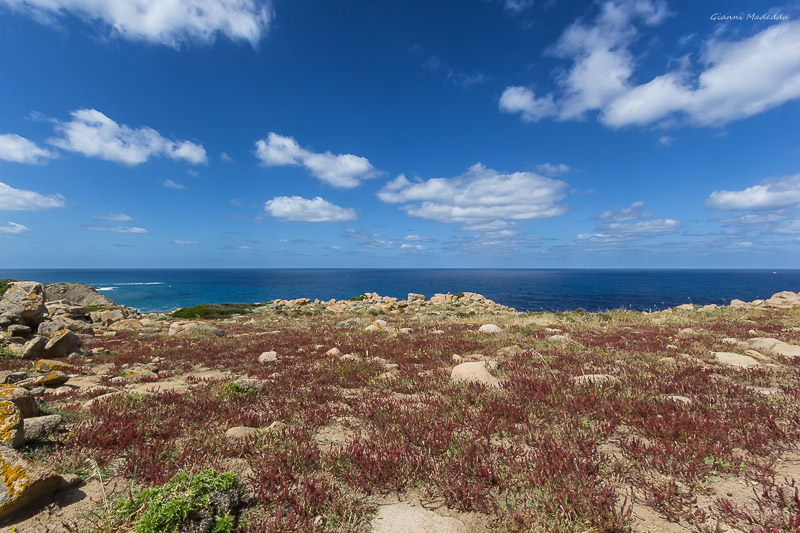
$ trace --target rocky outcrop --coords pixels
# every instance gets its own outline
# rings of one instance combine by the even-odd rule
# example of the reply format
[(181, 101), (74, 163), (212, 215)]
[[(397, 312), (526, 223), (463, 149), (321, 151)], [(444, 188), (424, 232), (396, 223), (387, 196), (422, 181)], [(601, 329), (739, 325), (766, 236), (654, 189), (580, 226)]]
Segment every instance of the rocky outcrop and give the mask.
[(75, 306), (80, 306), (84, 307), (89, 306), (111, 308), (115, 308), (119, 307), (116, 303), (97, 291), (94, 287), (80, 283), (53, 283), (44, 286), (47, 303), (61, 301), (61, 303), (67, 302)]
[(39, 283), (31, 281), (18, 281), (10, 284), (9, 287), (0, 300), (0, 315), (15, 315), (21, 318), (25, 324), (35, 329), (43, 320), (46, 309), (45, 304), (45, 294), (43, 285)]
[(500, 380), (490, 374), (487, 368), (486, 363), (480, 361), (476, 362), (465, 362), (458, 365), (451, 370), (451, 380), (455, 383), (465, 382), (468, 383), (479, 383), (491, 387), (499, 387)]

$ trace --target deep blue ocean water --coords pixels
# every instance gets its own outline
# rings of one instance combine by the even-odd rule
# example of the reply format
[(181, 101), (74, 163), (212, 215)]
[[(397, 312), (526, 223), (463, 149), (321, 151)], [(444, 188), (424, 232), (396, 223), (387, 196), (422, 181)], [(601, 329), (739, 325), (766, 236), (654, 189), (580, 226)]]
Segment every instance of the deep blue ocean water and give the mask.
[(735, 298), (748, 301), (769, 296), (783, 290), (800, 291), (800, 270), (607, 270), (563, 269), (208, 269), (0, 270), (0, 278), (29, 279), (45, 283), (62, 282), (79, 282), (93, 285), (115, 302), (145, 311), (163, 311), (205, 303), (244, 303), (296, 298), (345, 299), (368, 292), (403, 298), (410, 292), (423, 293), (427, 298), (436, 293), (478, 292), (491, 299), (522, 311), (560, 311), (581, 308), (591, 311), (624, 308), (639, 310), (656, 310), (687, 303), (725, 305)]

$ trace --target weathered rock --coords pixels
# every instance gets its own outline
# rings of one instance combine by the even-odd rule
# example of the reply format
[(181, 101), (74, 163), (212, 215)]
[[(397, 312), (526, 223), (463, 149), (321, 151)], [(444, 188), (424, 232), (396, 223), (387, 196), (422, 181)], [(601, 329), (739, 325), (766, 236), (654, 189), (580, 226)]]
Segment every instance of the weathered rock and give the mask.
[(494, 334), (502, 332), (502, 328), (494, 324), (484, 324), (479, 327), (478, 332), (488, 334)]
[(555, 335), (552, 335), (547, 338), (547, 341), (558, 344), (570, 344), (579, 345), (578, 341), (575, 341), (564, 335), (559, 334)]
[(742, 300), (738, 299), (732, 299), (730, 303), (730, 307), (737, 308), (745, 307), (748, 304)]
[(61, 371), (52, 371), (33, 380), (32, 386), (39, 386), (52, 387), (64, 384), (71, 378), (68, 375)]
[(601, 385), (618, 383), (619, 379), (613, 375), (603, 374), (589, 374), (572, 377), (572, 379), (576, 384), (583, 385)]
[(97, 311), (90, 313), (90, 320), (94, 323), (98, 323), (104, 326), (109, 326), (114, 323), (123, 320), (125, 316), (120, 309), (113, 309), (115, 310), (101, 311)]
[(62, 329), (50, 338), (46, 344), (43, 351), (44, 355), (49, 358), (55, 358), (64, 357), (73, 352), (78, 350), (80, 343), (78, 336), (66, 329)]
[(225, 438), (231, 441), (240, 441), (254, 436), (260, 433), (260, 430), (257, 428), (237, 426), (228, 429), (225, 434)]
[(366, 327), (364, 331), (371, 332), (377, 332), (384, 331), (384, 328), (374, 323), (372, 323)]
[(64, 479), (41, 464), (27, 460), (17, 452), (8, 448), (0, 447), (0, 520), (4, 520), (14, 513), (33, 503), (37, 503), (65, 485)]
[(752, 357), (745, 355), (729, 352), (712, 352), (718, 362), (724, 365), (745, 368), (759, 366), (759, 361)]
[(44, 304), (45, 300), (44, 286), (40, 283), (29, 281), (20, 281), (10, 283), (7, 290), (0, 300), (0, 314), (19, 315), (25, 322), (25, 324), (33, 328), (37, 327), (43, 320), (46, 309)]
[(18, 372), (13, 372), (7, 375), (4, 380), (3, 384), (13, 384), (19, 381), (26, 379), (29, 375), (23, 371), (16, 371)]
[(35, 369), (37, 372), (44, 373), (54, 370), (67, 371), (71, 369), (73, 365), (61, 361), (45, 359), (40, 359), (35, 364)]
[(407, 300), (409, 303), (414, 302), (424, 302), (426, 297), (422, 294), (414, 293), (409, 293), (407, 297)]
[(9, 401), (0, 401), (0, 444), (14, 448), (22, 446), (25, 442), (25, 438), (23, 428), (23, 420), (19, 408), (13, 403)]
[(488, 372), (485, 362), (478, 362), (465, 362), (458, 365), (451, 370), (451, 381), (457, 383), (461, 382), (472, 383), (480, 383), (490, 387), (498, 387), (501, 381)]
[(138, 331), (144, 328), (144, 327), (140, 321), (136, 319), (131, 318), (115, 322), (109, 326), (109, 329), (113, 331)]
[(670, 400), (688, 405), (692, 404), (692, 400), (689, 398), (684, 396), (678, 395), (669, 395), (665, 398)]
[(123, 370), (122, 375), (126, 380), (133, 381), (152, 380), (158, 378), (157, 372), (158, 368), (153, 365), (135, 365), (133, 367)]
[(30, 327), (26, 325), (20, 325), (14, 324), (16, 325), (10, 325), (7, 329), (9, 336), (15, 336), (27, 338), (31, 335), (32, 331)]
[(23, 424), (24, 430), (24, 437), (26, 441), (29, 441), (41, 438), (55, 430), (61, 424), (61, 416), (56, 414), (57, 415), (50, 415), (25, 419)]
[(329, 349), (326, 353), (326, 355), (331, 356), (337, 356), (341, 355), (341, 351), (337, 348), (336, 347)]
[(40, 357), (44, 350), (48, 340), (46, 337), (40, 336), (33, 336), (24, 346), (21, 355), (22, 359), (36, 359)]
[(48, 313), (51, 317), (62, 316), (71, 319), (83, 319), (86, 315), (86, 311), (84, 306), (73, 304), (64, 300), (59, 300), (57, 301), (47, 301), (45, 305)]
[(781, 309), (790, 309), (796, 306), (800, 306), (800, 294), (797, 294), (790, 291), (784, 291), (775, 294), (764, 302), (765, 307)]
[(20, 316), (16, 314), (10, 313), (0, 313), (0, 330), (5, 329), (11, 325), (25, 325), (25, 320)]
[(265, 363), (277, 361), (279, 355), (274, 351), (263, 352), (259, 357), (258, 360), (259, 363)]
[(15, 404), (20, 411), (23, 418), (35, 417), (38, 413), (38, 409), (35, 400), (29, 391), (19, 386), (10, 384), (0, 385), (0, 400), (5, 401), (9, 401)]
[(786, 357), (800, 357), (800, 346), (787, 343), (774, 338), (764, 337), (757, 337), (746, 340), (748, 346), (755, 350), (768, 351)]
[(415, 331), (411, 328), (406, 327), (398, 329), (398, 332), (404, 334), (411, 334)]
[(723, 338), (721, 342), (730, 346), (734, 346), (738, 343), (737, 339), (730, 337), (726, 337), (728, 338)]
[(406, 503), (398, 503), (380, 507), (378, 514), (370, 523), (373, 533), (467, 533), (468, 529), (460, 520), (453, 518), (440, 516), (433, 512), (420, 507), (413, 506)]
[(245, 378), (240, 378), (232, 382), (240, 388), (244, 390), (254, 390), (260, 392), (264, 389), (266, 385), (270, 381), (259, 380), (261, 379)]
[(168, 336), (187, 335), (193, 333), (195, 329), (203, 327), (201, 326), (203, 325), (197, 322), (185, 321), (179, 321), (171, 324), (168, 331)]

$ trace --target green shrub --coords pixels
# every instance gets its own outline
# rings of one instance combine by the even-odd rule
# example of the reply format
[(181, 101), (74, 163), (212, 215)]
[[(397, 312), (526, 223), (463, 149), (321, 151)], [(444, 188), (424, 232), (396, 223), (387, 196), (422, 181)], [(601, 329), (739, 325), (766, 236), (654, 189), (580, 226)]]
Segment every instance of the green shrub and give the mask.
[(171, 315), (176, 318), (194, 319), (198, 318), (203, 319), (209, 319), (228, 318), (234, 315), (238, 315), (250, 313), (254, 309), (263, 305), (258, 303), (246, 304), (225, 303), (223, 304), (203, 304), (191, 307), (176, 310)]
[(9, 287), (10, 283), (11, 283), (17, 280), (7, 279), (0, 279), (0, 299)]
[(366, 297), (365, 295), (361, 295), (359, 296), (355, 296), (350, 298), (349, 301), (353, 301), (354, 302), (358, 301), (362, 301), (366, 299)]
[(163, 486), (143, 490), (118, 502), (116, 506), (116, 512), (120, 517), (129, 522), (133, 521), (137, 533), (165, 533), (176, 532), (185, 528), (187, 521), (194, 519), (210, 518), (212, 532), (217, 533), (233, 532), (235, 520), (230, 512), (240, 504), (241, 496), (238, 482), (234, 474), (229, 472), (220, 473), (210, 469), (195, 474), (185, 471), (177, 474)]
[(85, 306), (85, 311), (87, 314), (92, 312), (103, 311), (107, 310), (107, 307), (102, 305), (87, 305), (89, 306)]

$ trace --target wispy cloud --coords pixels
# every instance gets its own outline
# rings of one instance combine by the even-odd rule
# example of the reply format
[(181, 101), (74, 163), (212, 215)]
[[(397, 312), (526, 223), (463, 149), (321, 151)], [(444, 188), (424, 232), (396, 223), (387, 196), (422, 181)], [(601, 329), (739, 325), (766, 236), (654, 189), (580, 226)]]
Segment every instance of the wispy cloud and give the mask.
[(383, 234), (375, 233), (370, 233), (359, 230), (353, 228), (349, 228), (345, 230), (344, 236), (349, 238), (362, 239), (373, 239), (383, 237)]
[(175, 240), (171, 241), (171, 243), (176, 245), (185, 246), (193, 246), (202, 244), (198, 241), (184, 240)]
[(344, 208), (331, 203), (320, 197), (309, 199), (298, 196), (283, 196), (274, 198), (266, 203), (264, 208), (266, 213), (281, 220), (296, 222), (342, 222), (355, 220), (358, 216), (353, 208)]
[(33, 191), (14, 188), (4, 183), (0, 182), (0, 210), (8, 210), (29, 211), (63, 207), (65, 203), (64, 199), (60, 194), (50, 195), (43, 195)]
[(25, 233), (30, 231), (30, 229), (24, 225), (8, 221), (10, 222), (4, 225), (0, 225), (0, 234), (18, 234)]
[(2, 134), (0, 137), (0, 160), (29, 164), (41, 164), (52, 158), (58, 156), (54, 152), (41, 148), (33, 142), (25, 138), (15, 134)]
[(150, 232), (147, 229), (139, 227), (119, 226), (85, 226), (85, 229), (89, 231), (106, 232), (120, 233), (127, 234), (145, 234)]
[(455, 85), (463, 88), (467, 88), (488, 82), (489, 78), (484, 74), (479, 72), (467, 73), (453, 69), (442, 61), (437, 55), (430, 55), (423, 65), (425, 69), (442, 77)]
[(61, 136), (50, 139), (49, 143), (64, 150), (80, 153), (88, 157), (92, 157), (132, 166), (143, 163), (152, 157), (165, 157), (194, 164), (206, 163), (207, 159), (205, 150), (201, 145), (188, 141), (176, 141), (165, 138), (154, 129), (147, 127), (134, 128), (119, 124), (99, 111), (92, 109), (80, 109), (71, 113), (73, 119), (68, 122), (55, 122), (57, 131)]
[(95, 215), (91, 217), (94, 219), (111, 221), (124, 222), (133, 221), (134, 218), (126, 214), (121, 213), (117, 214), (110, 213), (105, 215)]
[(166, 188), (174, 189), (178, 189), (178, 190), (187, 188), (183, 184), (176, 182), (171, 179), (167, 179), (162, 182), (162, 186)]
[(107, 32), (115, 36), (134, 41), (143, 41), (177, 47), (184, 43), (192, 42), (209, 43), (221, 35), (233, 41), (246, 41), (255, 46), (266, 33), (273, 18), (270, 3), (257, 0), (172, 0), (168, 3), (136, 0), (0, 0), (0, 4), (4, 4), (12, 10), (27, 14), (37, 21), (52, 24), (56, 23), (67, 13), (82, 18), (91, 23), (99, 21)]
[(355, 188), (363, 181), (380, 175), (367, 158), (350, 154), (334, 154), (328, 151), (319, 153), (300, 147), (294, 138), (280, 135), (270, 131), (267, 138), (256, 141), (256, 155), (265, 166), (303, 165), (313, 176), (334, 187), (343, 188)]

